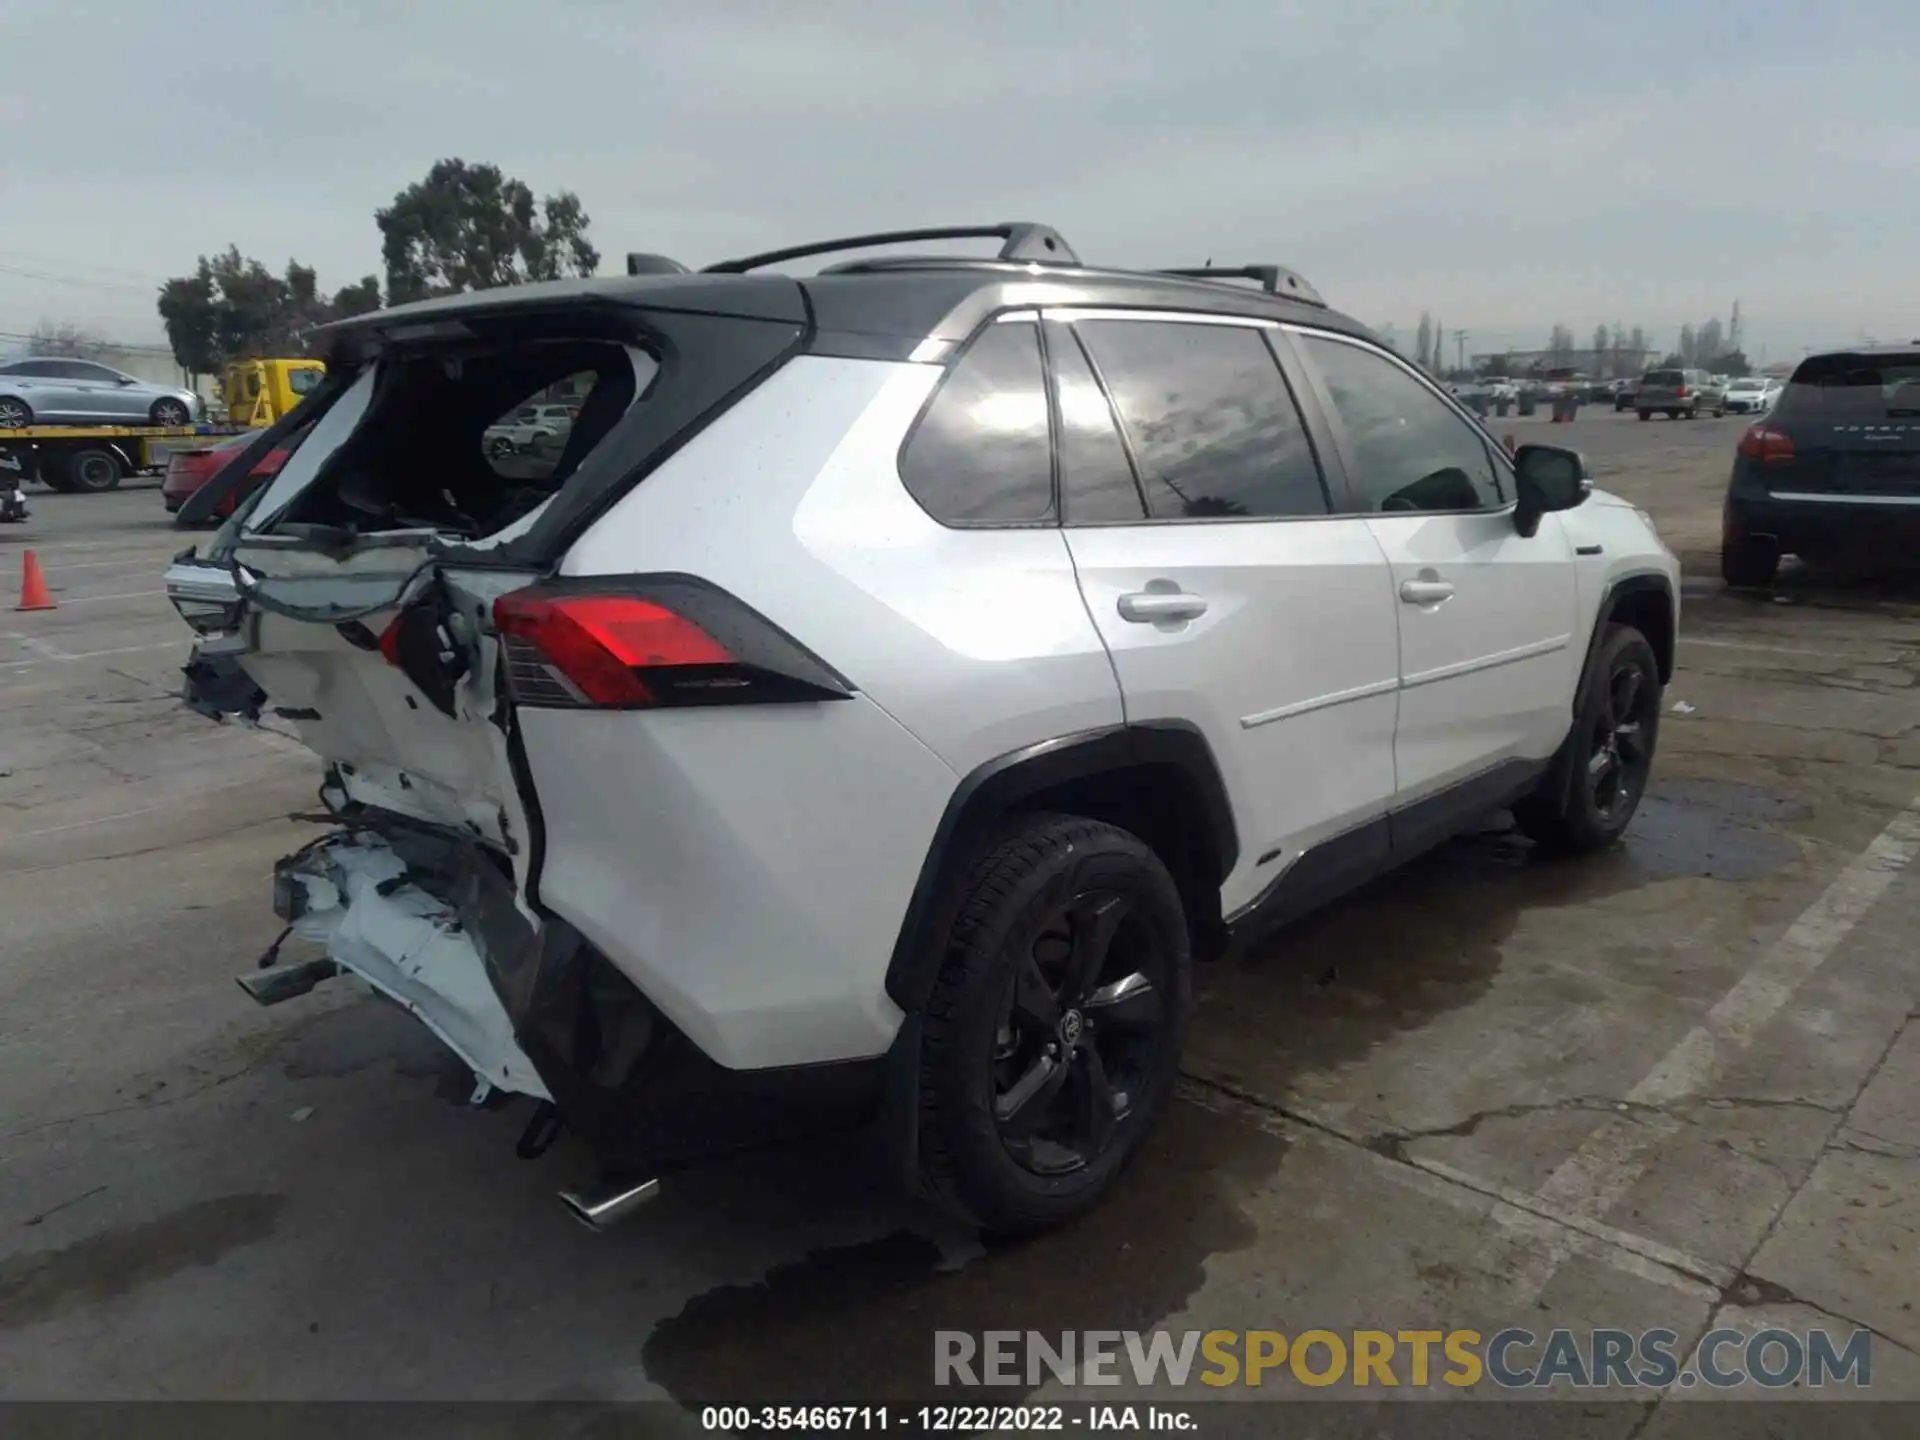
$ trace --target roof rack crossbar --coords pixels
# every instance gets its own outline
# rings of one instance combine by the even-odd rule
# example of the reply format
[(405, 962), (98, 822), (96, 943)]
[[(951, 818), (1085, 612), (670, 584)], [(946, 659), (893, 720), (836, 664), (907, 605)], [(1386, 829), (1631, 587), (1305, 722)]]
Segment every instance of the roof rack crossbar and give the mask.
[(876, 233), (800, 245), (721, 262), (704, 267), (706, 273), (740, 273), (809, 256), (913, 242), (939, 240), (997, 238), (1005, 241), (995, 258), (1011, 261), (1043, 261), (1072, 265), (1080, 264), (1077, 255), (1058, 232), (1046, 224), (1023, 221), (977, 226), (937, 227)]
[(1176, 277), (1207, 280), (1229, 280), (1238, 279), (1259, 281), (1265, 291), (1324, 308), (1326, 302), (1304, 278), (1284, 266), (1264, 264), (1232, 267), (1214, 266), (1166, 268), (1153, 272)]

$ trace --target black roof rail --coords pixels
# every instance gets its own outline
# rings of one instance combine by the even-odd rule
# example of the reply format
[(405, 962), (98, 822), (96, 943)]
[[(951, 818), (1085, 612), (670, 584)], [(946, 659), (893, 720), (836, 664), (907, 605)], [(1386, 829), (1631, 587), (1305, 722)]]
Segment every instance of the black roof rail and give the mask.
[(996, 258), (1006, 261), (1039, 261), (1078, 266), (1079, 258), (1061, 235), (1051, 227), (1037, 222), (1004, 222), (997, 225), (938, 227), (875, 233), (806, 244), (724, 261), (704, 267), (704, 273), (740, 273), (809, 256), (904, 243), (937, 240), (994, 238), (1005, 241)]
[(626, 256), (626, 273), (630, 276), (692, 273), (689, 267), (664, 255), (644, 252), (628, 252)]
[(1327, 303), (1304, 278), (1283, 266), (1268, 264), (1233, 267), (1184, 267), (1160, 269), (1152, 273), (1185, 278), (1207, 280), (1229, 280), (1238, 279), (1259, 281), (1265, 291), (1326, 309)]

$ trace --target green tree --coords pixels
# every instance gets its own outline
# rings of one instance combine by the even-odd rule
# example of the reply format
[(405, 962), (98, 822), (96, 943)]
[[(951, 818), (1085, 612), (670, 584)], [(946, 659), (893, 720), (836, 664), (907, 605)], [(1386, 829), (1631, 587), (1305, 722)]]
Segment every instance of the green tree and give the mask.
[(315, 270), (291, 259), (280, 276), (232, 246), (221, 255), (200, 258), (193, 274), (168, 280), (161, 288), (158, 305), (176, 361), (191, 374), (213, 374), (234, 360), (268, 356), (305, 355), (307, 332), (338, 317), (380, 308), (378, 278), (369, 276), (329, 297), (320, 289)]
[(157, 306), (176, 362), (190, 375), (216, 374), (224, 363), (219, 344), (218, 297), (209, 261), (202, 256), (193, 275), (170, 279), (161, 286)]
[(377, 276), (367, 275), (356, 284), (344, 286), (334, 294), (332, 304), (333, 318), (345, 318), (368, 313), (380, 309), (382, 304), (380, 283)]
[(443, 294), (595, 273), (600, 257), (587, 238), (589, 220), (576, 194), (562, 190), (537, 202), (529, 186), (488, 164), (471, 165), (457, 158), (438, 161), (424, 179), (397, 193), (391, 205), (376, 212), (375, 220), (381, 232), (389, 302), (397, 304)]

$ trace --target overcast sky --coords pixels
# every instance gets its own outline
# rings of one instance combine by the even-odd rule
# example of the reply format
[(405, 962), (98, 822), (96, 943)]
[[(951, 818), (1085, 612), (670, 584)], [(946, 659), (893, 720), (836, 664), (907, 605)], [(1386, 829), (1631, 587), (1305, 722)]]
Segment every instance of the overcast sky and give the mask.
[(1808, 345), (1920, 335), (1920, 4), (1912, 0), (1482, 0), (1478, 3), (1074, 0), (823, 0), (778, 4), (628, 0), (287, 0), (0, 0), (0, 334), (48, 321), (81, 323), (130, 342), (160, 340), (153, 289), (230, 242), (279, 270), (290, 256), (317, 267), (327, 289), (380, 269), (375, 210), (442, 156), (494, 162), (535, 189), (577, 191), (610, 265), (629, 249), (662, 250), (692, 264), (808, 238), (911, 225), (1032, 217), (1057, 225), (1086, 259), (1130, 265), (1277, 260), (1300, 270), (1339, 308), (1407, 336), (1424, 308), (1476, 349), (1541, 346), (1556, 319), (1585, 342), (1597, 322), (1641, 323), (1665, 346), (1681, 325), (1743, 305), (1750, 353), (1780, 360)]

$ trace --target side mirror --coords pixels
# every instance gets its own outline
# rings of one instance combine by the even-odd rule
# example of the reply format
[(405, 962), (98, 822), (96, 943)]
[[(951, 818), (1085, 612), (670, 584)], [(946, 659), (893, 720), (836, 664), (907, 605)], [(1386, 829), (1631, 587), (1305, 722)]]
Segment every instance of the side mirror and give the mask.
[(1554, 446), (1529, 444), (1519, 446), (1513, 453), (1516, 482), (1515, 526), (1519, 534), (1528, 538), (1536, 534), (1542, 514), (1572, 509), (1583, 503), (1591, 492), (1591, 475), (1579, 452)]

